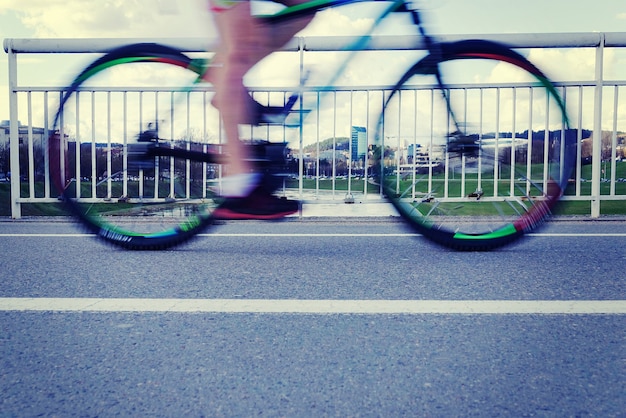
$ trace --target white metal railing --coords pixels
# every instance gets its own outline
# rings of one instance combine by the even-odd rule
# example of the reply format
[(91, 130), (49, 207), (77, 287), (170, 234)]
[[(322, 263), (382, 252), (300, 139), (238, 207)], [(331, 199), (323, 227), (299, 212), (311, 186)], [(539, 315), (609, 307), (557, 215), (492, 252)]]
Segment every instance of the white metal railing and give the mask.
[[(622, 132), (626, 132), (626, 96), (623, 91), (626, 86), (626, 68), (617, 78), (605, 79), (605, 49), (626, 51), (626, 33), (582, 33), (578, 34), (543, 34), (487, 35), (478, 38), (503, 42), (515, 48), (586, 48), (595, 52), (594, 75), (583, 80), (554, 80), (568, 103), (568, 108), (573, 109), (572, 124), (579, 132), (579, 154), (582, 158), (581, 143), (583, 128), (592, 131), (591, 159), (591, 179), (582, 178), (581, 157), (576, 168), (575, 193), (565, 198), (571, 200), (582, 200), (591, 202), (590, 217), (599, 217), (601, 201), (626, 201), (625, 185), (619, 175), (622, 169), (617, 160), (625, 154)], [(119, 39), (65, 40), (39, 39), (6, 39), (3, 46), (8, 54), (10, 118), (9, 126), (0, 126), (0, 141), (10, 139), (11, 205), (13, 219), (21, 217), (21, 203), (56, 202), (56, 197), (51, 189), (48, 171), (48, 159), (43, 146), (52, 128), (49, 123), (54, 114), (54, 106), (63, 91), (63, 86), (18, 85), (18, 55), (56, 53), (76, 54), (104, 52), (118, 46), (146, 40)], [(332, 116), (323, 125), (328, 133), (322, 133), (320, 119), (300, 130), (296, 146), (301, 164), (299, 174), (300, 196), (322, 199), (344, 199), (345, 191), (337, 192), (336, 179), (344, 174), (338, 172), (337, 150), (334, 146), (327, 158), (320, 157), (319, 144), (323, 139), (350, 136), (346, 128), (365, 125), (368, 138), (372, 136), (373, 115), (380, 113), (384, 95), (391, 87), (387, 85), (367, 86), (357, 85), (335, 87), (329, 94), (326, 88), (309, 87), (304, 93), (307, 101)], [(104, 142), (108, 152), (106, 167), (111, 173), (111, 148), (126, 134), (113, 132), (118, 128), (111, 121), (111, 108), (116, 108), (115, 103), (123, 103), (123, 111), (112, 118), (121, 118), (124, 127), (131, 123), (141, 123), (145, 109), (153, 114), (166, 107), (159, 102), (173, 100), (174, 90), (165, 88), (94, 88), (82, 93), (85, 103), (91, 103), (90, 113), (96, 116), (96, 109), (103, 105), (104, 135), (99, 137), (93, 129), (85, 138), (76, 133), (78, 143), (90, 143), (93, 150)], [(207, 88), (199, 88), (186, 92), (187, 110), (193, 105), (199, 107), (201, 140), (205, 144), (222, 142), (218, 116), (207, 109)], [(297, 53), (300, 71), (305, 72), (304, 61), (312, 51), (340, 51), (353, 42), (353, 37), (314, 37), (295, 39), (283, 49)], [(418, 50), (423, 48), (421, 38), (413, 36), (374, 37), (367, 49), (375, 51), (395, 51)], [(453, 90), (501, 91), (531, 89), (531, 85), (522, 83), (492, 83), (450, 84)], [(171, 45), (189, 52), (207, 51), (202, 39), (168, 40), (150, 40)], [(287, 138), (287, 128), (254, 128), (249, 136), (259, 139)], [(259, 101), (285, 97), (290, 87), (278, 88), (256, 88), (254, 94)], [(358, 167), (347, 164), (348, 194), (357, 193), (357, 186), (367, 195), (367, 176), (358, 183), (351, 180)], [(100, 173), (96, 172), (96, 152), (92, 152), (90, 183), (94, 189)], [(313, 159), (307, 159), (303, 151), (304, 143), (318, 145)], [(302, 185), (304, 175), (316, 179), (314, 188), (305, 192)], [(182, 125), (189, 134), (193, 129), (188, 111)], [(338, 109), (350, 108), (348, 118), (338, 122)], [(440, 40), (449, 41), (470, 38), (462, 36), (441, 36)], [(217, 126), (212, 135), (207, 135), (207, 125)], [(330, 97), (320, 108), (322, 94)], [(321, 181), (331, 182), (327, 192)], [(330, 157), (332, 164), (323, 165)], [(177, 135), (172, 127), (171, 138)], [(398, 156), (403, 145), (398, 144)], [(76, 175), (80, 180), (80, 168)]]

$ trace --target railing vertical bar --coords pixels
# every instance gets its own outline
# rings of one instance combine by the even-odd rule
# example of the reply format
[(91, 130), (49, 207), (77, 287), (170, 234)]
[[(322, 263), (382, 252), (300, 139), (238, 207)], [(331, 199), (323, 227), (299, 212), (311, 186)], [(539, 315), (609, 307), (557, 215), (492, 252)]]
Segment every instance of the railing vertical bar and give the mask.
[(319, 113), (320, 105), (320, 94), (321, 93), (317, 92), (316, 97), (316, 110), (317, 108), (316, 117), (316, 179), (315, 198), (318, 199), (320, 191), (320, 111)]
[[(484, 129), (483, 125), (484, 121), (484, 90), (480, 88), (479, 93), (479, 145), (482, 142), (484, 133), (483, 131)], [(481, 145), (479, 148), (477, 176), (477, 192), (482, 192), (482, 164), (483, 160), (482, 147)]]
[(575, 196), (580, 197), (581, 195), (581, 191), (582, 163), (582, 137), (583, 115), (583, 100), (584, 90), (582, 86), (579, 86), (579, 100), (578, 104), (577, 125), (577, 148), (576, 152), (575, 183)]
[[(417, 172), (416, 174), (417, 166), (416, 158), (417, 156), (417, 144), (418, 122), (418, 101), (417, 97), (419, 92), (415, 89), (413, 92), (413, 115), (415, 115), (413, 119), (414, 120), (413, 129), (413, 138), (412, 142), (413, 148), (411, 170), (412, 170), (411, 177), (412, 186), (411, 187), (411, 195), (412, 199), (416, 199), (416, 180)], [(408, 152), (407, 155), (408, 158)]]
[(428, 196), (433, 192), (433, 168), (431, 163), (429, 162), (433, 161), (433, 155), (434, 133), (434, 100), (435, 94), (434, 90), (430, 90), (430, 110), (429, 141), (428, 162), (429, 160), (428, 169)]
[[(202, 124), (203, 128), (202, 135), (202, 151), (206, 153), (208, 149), (207, 124), (207, 92), (203, 90), (202, 94)], [(207, 188), (208, 184), (207, 173), (207, 168), (208, 164), (205, 162), (201, 162), (202, 168), (202, 197), (204, 200), (207, 196)]]
[[(299, 158), (299, 167), (298, 165), (299, 172), (298, 195), (301, 200), (303, 196), (303, 181), (304, 159), (304, 125), (303, 120), (304, 100), (300, 100), (300, 106), (298, 134)], [(305, 77), (304, 68), (304, 64), (305, 40), (301, 36), (298, 40), (299, 76), (299, 85), (303, 86)]]
[(109, 91), (106, 96), (107, 102), (107, 156), (106, 160), (107, 168), (107, 199), (112, 199), (112, 177), (114, 173), (112, 173), (112, 158), (111, 135), (111, 92)]
[(602, 131), (602, 111), (603, 89), (603, 73), (604, 51), (605, 35), (600, 32), (600, 42), (596, 49), (595, 72), (594, 116), (592, 161), (591, 210), (591, 218), (598, 218), (600, 215), (600, 198), (601, 168), (601, 153)]
[(383, 185), (385, 180), (384, 175), (384, 158), (385, 136), (385, 126), (386, 122), (385, 113), (385, 98), (386, 94), (384, 89), (381, 92), (381, 104), (380, 108), (382, 113), (379, 123), (380, 124), (377, 128), (380, 133), (379, 140), (377, 145), (380, 149), (376, 151), (379, 152), (379, 173), (376, 173), (380, 180), (379, 192), (379, 196), (382, 198), (384, 194)]
[[(303, 196), (303, 192), (304, 184), (303, 186), (304, 176), (304, 150), (303, 137), (304, 133), (302, 123), (299, 127), (298, 144), (298, 171), (299, 175), (298, 184), (298, 195), (301, 200)], [(300, 107), (302, 111), (302, 106), (300, 106)]]
[(337, 113), (336, 111), (337, 107), (337, 93), (335, 90), (333, 93), (333, 146), (332, 151), (333, 149), (332, 170), (332, 197), (334, 201), (336, 193), (336, 178), (337, 172), (336, 167), (337, 169), (336, 148), (336, 135), (337, 119), (336, 121)]
[[(169, 147), (174, 148), (173, 140), (174, 138), (175, 112), (174, 106), (175, 104), (175, 93), (173, 90), (170, 94), (170, 140), (172, 140)], [(175, 198), (175, 176), (175, 164), (174, 157), (169, 157), (169, 198)]]
[(365, 145), (366, 145), (364, 158), (363, 185), (364, 195), (364, 199), (367, 199), (368, 195), (368, 184), (369, 172), (368, 168), (369, 162), (369, 158), (370, 132), (370, 92), (365, 90), (366, 98), (366, 114), (365, 116), (366, 120), (365, 124), (366, 128), (366, 136)]
[(401, 110), (402, 104), (402, 95), (403, 91), (399, 89), (398, 93), (398, 98), (397, 102), (398, 106), (397, 114), (398, 112), (397, 123), (397, 129), (396, 150), (395, 154), (396, 158), (396, 168), (397, 166), (396, 175), (396, 192), (399, 193), (400, 191), (400, 179), (401, 175), (400, 170), (400, 139), (402, 132), (401, 126), (402, 122), (402, 114)]
[[(222, 150), (225, 139), (225, 136), (223, 130), (223, 120), (219, 111), (217, 115), (218, 133), (218, 142), (220, 150)], [(217, 186), (221, 193), (223, 170), (224, 166), (221, 164), (217, 167), (218, 173), (218, 184)]]
[(75, 175), (76, 180), (75, 191), (75, 195), (77, 198), (81, 198), (81, 184), (82, 180), (81, 171), (81, 154), (80, 150), (81, 148), (80, 125), (80, 100), (81, 92), (77, 91), (75, 94), (75, 101), (76, 99), (75, 108), (75, 162), (76, 166), (75, 169), (76, 174)]
[(543, 185), (542, 190), (546, 190), (548, 185), (549, 175), (549, 141), (550, 137), (549, 133), (550, 123), (549, 125), (550, 104), (550, 100), (549, 95), (546, 95), (546, 100), (545, 107), (546, 105), (545, 126), (544, 137), (543, 160)]
[[(52, 157), (55, 158), (59, 158), (59, 173), (61, 185), (64, 186), (66, 181), (65, 162), (65, 148), (66, 146), (64, 125), (65, 121), (65, 115), (64, 110), (61, 110), (59, 117), (59, 151), (58, 155)], [(59, 92), (59, 102), (63, 96), (63, 92)]]
[[(286, 145), (288, 141), (287, 140), (287, 128), (288, 130), (287, 124), (283, 124), (281, 128), (282, 136), (282, 142)], [(287, 178), (283, 176), (282, 183), (282, 188), (281, 192), (283, 197), (286, 197), (287, 182)], [(285, 106), (287, 102), (288, 98), (287, 92), (283, 92), (283, 106)], [(300, 100), (300, 107), (302, 107), (302, 100)], [(269, 139), (269, 125), (268, 127), (268, 141)], [(302, 85), (303, 83), (299, 84)]]
[(123, 101), (122, 108), (123, 106), (122, 113), (123, 111), (122, 120), (123, 149), (122, 158), (122, 175), (123, 187), (122, 196), (127, 197), (128, 195), (128, 154), (127, 156), (128, 148), (128, 130), (127, 132), (128, 124), (128, 102), (127, 91), (124, 90), (122, 99)]
[[(448, 152), (445, 152), (445, 159), (444, 182), (444, 198), (449, 198), (449, 180), (450, 178), (449, 173), (451, 169), (449, 162), (450, 162), (450, 157)], [(446, 112), (446, 134), (448, 139), (451, 133), (450, 130), (450, 125), (451, 121), (450, 112)], [(448, 88), (444, 93), (446, 97), (450, 97), (451, 92)]]
[(97, 164), (96, 151), (96, 127), (95, 129), (96, 121), (96, 103), (95, 98), (96, 94), (93, 90), (91, 93), (91, 157), (92, 179), (91, 177), (92, 197), (93, 198), (97, 197), (97, 188), (96, 188), (98, 180), (96, 162)]
[[(186, 138), (185, 140), (186, 144), (186, 148), (188, 151), (191, 150), (191, 145), (192, 137), (190, 119), (190, 98), (191, 92), (187, 92), (186, 95)], [(185, 172), (186, 176), (185, 181), (185, 195), (188, 200), (191, 196), (191, 183), (190, 179), (191, 169), (191, 161), (187, 159), (185, 162)]]
[(20, 177), (19, 150), (19, 133), (18, 110), (18, 90), (17, 67), (17, 55), (13, 50), (11, 46), (7, 51), (8, 55), (9, 89), (9, 103), (10, 123), (9, 127), (10, 131), (9, 135), (10, 157), (10, 168), (11, 174), (10, 178), (11, 184), (11, 214), (12, 218), (17, 219), (21, 218), (21, 207), (19, 199), (21, 194)]
[[(466, 184), (465, 183), (466, 179), (465, 174), (465, 166), (466, 162), (465, 153), (461, 154), (461, 186), (460, 197), (465, 196), (465, 188)], [(463, 120), (467, 122), (467, 89), (463, 89)], [(462, 133), (463, 135), (467, 135), (467, 125)]]
[(353, 119), (353, 90), (350, 90), (349, 95), (349, 128), (348, 151), (348, 156), (347, 160), (348, 162), (348, 166), (347, 191), (344, 199), (351, 197), (352, 175), (352, 167), (354, 163), (353, 154), (353, 143), (352, 138), (354, 122)]
[(512, 90), (512, 135), (511, 142), (510, 159), (511, 157), (510, 166), (510, 174), (509, 178), (510, 182), (509, 194), (512, 198), (515, 194), (515, 172), (517, 148), (516, 127), (517, 95), (517, 91), (515, 87)]
[(611, 166), (610, 189), (610, 195), (615, 196), (616, 187), (616, 183), (617, 145), (617, 117), (618, 113), (619, 91), (617, 84), (614, 88), (614, 94), (613, 117), (612, 137), (611, 146)]
[(27, 133), (28, 149), (28, 171), (29, 193), (30, 198), (35, 198), (35, 182), (34, 151), (32, 121), (32, 93), (30, 90), (27, 94), (28, 123)]
[[(559, 181), (563, 184), (567, 184), (567, 178), (563, 178), (566, 176), (569, 176), (569, 173), (565, 173), (565, 167), (563, 163), (565, 160), (566, 134), (566, 122), (565, 115), (562, 115), (562, 119), (560, 125), (560, 135), (559, 166)], [(562, 98), (566, 109), (567, 107), (567, 88), (563, 87)]]
[(531, 87), (529, 87), (529, 107), (528, 120), (527, 155), (526, 178), (526, 195), (529, 196), (531, 195), (532, 178), (532, 163), (533, 141), (533, 120), (534, 98), (534, 89)]
[[(138, 101), (139, 120), (138, 127), (139, 132), (143, 131), (142, 130), (143, 124), (143, 92), (139, 92)], [(138, 183), (139, 190), (138, 194), (140, 198), (144, 198), (144, 176), (143, 169), (138, 169), (138, 179), (139, 185)], [(154, 186), (156, 190), (158, 183), (158, 166), (156, 166), (155, 171), (155, 181)], [(155, 162), (158, 160), (155, 156)]]
[[(159, 195), (160, 183), (160, 165), (161, 161), (160, 157), (155, 157), (155, 163), (153, 187), (153, 193), (154, 199), (158, 199)], [(154, 104), (155, 110), (154, 119), (155, 123), (159, 124), (159, 93), (157, 90), (154, 94)], [(141, 132), (147, 128), (141, 120), (139, 130)], [(140, 113), (143, 114), (143, 108)], [(158, 130), (158, 126), (154, 127)], [(141, 177), (143, 178), (143, 174)]]
[(493, 172), (494, 179), (493, 187), (494, 189), (493, 196), (496, 197), (499, 195), (499, 187), (498, 189), (499, 181), (499, 171), (500, 167), (499, 158), (499, 153), (500, 119), (500, 96), (501, 92), (500, 88), (496, 88), (496, 95), (495, 118), (495, 139), (494, 158), (493, 165), (494, 163)]
[(50, 198), (50, 165), (49, 154), (48, 150), (50, 133), (49, 130), (48, 97), (49, 92), (45, 90), (43, 98), (44, 129), (43, 147), (44, 169), (44, 198)]

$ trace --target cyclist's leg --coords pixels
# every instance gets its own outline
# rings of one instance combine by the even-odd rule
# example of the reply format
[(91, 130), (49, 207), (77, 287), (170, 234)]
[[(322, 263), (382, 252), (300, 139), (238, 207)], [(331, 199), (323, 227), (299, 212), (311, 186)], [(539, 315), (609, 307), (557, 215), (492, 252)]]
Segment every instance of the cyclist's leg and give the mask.
[[(278, 27), (273, 27), (262, 24), (260, 20), (252, 16), (249, 1), (229, 2), (217, 2), (213, 0), (211, 6), (215, 16), (215, 22), (221, 38), (221, 43), (213, 62), (218, 64), (204, 77), (214, 84), (216, 92), (213, 103), (220, 110), (228, 143), (226, 150), (230, 155), (229, 174), (241, 178), (251, 172), (252, 168), (246, 158), (246, 148), (239, 138), (238, 125), (250, 119), (251, 106), (253, 102), (243, 84), (243, 77), (255, 64), (290, 40), (294, 35), (308, 24), (311, 18), (307, 17), (294, 20)], [(248, 181), (243, 179), (241, 189), (236, 186), (228, 191), (232, 196), (246, 195), (255, 184), (251, 175)], [(301, 3), (305, 0), (288, 0), (281, 3), (288, 5)]]
[[(232, 158), (228, 166), (228, 176), (239, 177), (252, 171), (249, 161), (246, 161), (246, 150), (244, 145), (239, 139), (238, 125), (241, 115), (245, 115), (245, 96), (247, 92), (242, 82), (243, 77), (249, 65), (246, 61), (245, 52), (250, 39), (256, 31), (250, 24), (250, 3), (246, 2), (238, 2), (226, 9), (220, 9), (215, 15), (215, 21), (220, 37), (220, 47), (213, 62), (219, 65), (205, 77), (215, 86), (216, 93), (212, 103), (220, 109), (227, 141), (225, 150)], [(231, 186), (227, 185), (226, 195), (244, 195), (249, 191), (243, 189), (250, 186), (243, 184), (240, 190), (229, 190)]]

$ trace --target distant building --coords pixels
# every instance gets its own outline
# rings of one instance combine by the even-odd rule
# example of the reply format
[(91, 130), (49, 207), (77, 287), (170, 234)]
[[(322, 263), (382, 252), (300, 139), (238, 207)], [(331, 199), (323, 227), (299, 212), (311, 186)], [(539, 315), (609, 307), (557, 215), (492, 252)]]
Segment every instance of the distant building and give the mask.
[[(0, 144), (8, 144), (10, 139), (10, 121), (4, 120), (0, 122)], [(18, 122), (18, 136), (20, 144), (28, 144), (29, 127), (22, 124)], [(32, 127), (33, 142), (36, 144), (42, 144), (44, 137), (44, 128)]]
[(407, 150), (407, 161), (412, 164), (413, 158), (414, 156), (418, 157), (420, 155), (424, 153), (420, 144), (409, 144)]
[(352, 147), (351, 154), (351, 160), (356, 161), (360, 159), (363, 159), (367, 151), (368, 142), (367, 139), (367, 132), (365, 127), (352, 126), (351, 135), (351, 143)]
[[(43, 158), (43, 147), (45, 143), (45, 130), (42, 128), (34, 127), (30, 128), (18, 122), (18, 139), (20, 147), (20, 154), (26, 157), (27, 149), (27, 145), (29, 142), (29, 131), (32, 132), (32, 143), (35, 160)], [(7, 176), (10, 171), (9, 161), (10, 157), (10, 121), (4, 120), (0, 122), (0, 174)], [(28, 167), (22, 167), (23, 174), (27, 172)], [(43, 168), (39, 171), (42, 172)]]

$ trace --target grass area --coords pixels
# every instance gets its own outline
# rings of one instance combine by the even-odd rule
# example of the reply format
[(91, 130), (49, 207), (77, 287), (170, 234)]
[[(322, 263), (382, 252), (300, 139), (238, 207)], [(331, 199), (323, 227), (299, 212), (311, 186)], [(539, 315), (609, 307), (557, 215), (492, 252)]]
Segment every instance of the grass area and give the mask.
[[(333, 189), (333, 183), (332, 179), (320, 179), (319, 182), (315, 179), (303, 179), (303, 189), (308, 190), (331, 190)], [(354, 192), (361, 193), (364, 191), (364, 179), (351, 179), (350, 190)], [(348, 191), (348, 179), (340, 178), (335, 179), (335, 190), (340, 191)], [(299, 188), (299, 181), (296, 179), (290, 179), (286, 181), (286, 187), (295, 189)], [(367, 183), (368, 193), (377, 193), (379, 189), (377, 185)]]
[[(553, 210), (554, 215), (575, 215), (588, 216), (591, 211), (591, 203), (587, 201), (560, 201)], [(600, 201), (600, 211), (601, 215), (626, 215), (626, 197), (624, 200), (608, 201)]]
[[(22, 216), (64, 216), (69, 215), (63, 204), (60, 201), (59, 203), (34, 203), (22, 204)], [(0, 184), (0, 216), (11, 216), (10, 186), (10, 183), (4, 182)]]
[[(30, 203), (22, 205), (22, 216), (50, 216), (63, 215), (67, 213), (61, 203)], [(601, 201), (601, 214), (606, 215), (626, 214), (626, 182), (615, 182), (615, 191), (617, 195), (625, 196), (624, 200), (616, 201)], [(580, 201), (568, 201), (559, 203), (554, 212), (560, 215), (590, 215), (590, 202)], [(11, 212), (10, 203), (10, 182), (0, 182), (0, 216), (10, 216)], [(332, 190), (333, 184), (332, 179), (303, 179), (303, 186), (304, 190)], [(591, 166), (582, 166), (581, 173), (580, 194), (588, 197), (591, 193)], [(378, 193), (378, 186), (366, 182), (362, 179), (351, 179), (350, 189), (356, 193), (362, 193), (367, 183), (368, 193)], [(450, 175), (448, 192), (449, 196), (461, 196), (461, 182), (458, 172), (454, 176)], [(481, 187), (486, 196), (493, 194), (494, 183), (493, 175), (487, 174), (482, 177)], [(478, 181), (475, 174), (466, 174), (464, 194), (472, 193), (478, 187)], [(432, 187), (438, 195), (443, 195), (444, 174), (436, 174), (432, 180)], [(348, 178), (337, 178), (334, 183), (335, 191), (348, 191)], [(425, 176), (421, 181), (417, 182), (415, 189), (419, 196), (428, 192), (428, 182)], [(616, 178), (626, 178), (626, 162), (616, 163)], [(154, 196), (154, 181), (145, 181), (144, 186), (144, 196)], [(117, 197), (122, 196), (122, 182), (112, 182), (112, 196)], [(159, 197), (166, 197), (170, 191), (169, 183), (165, 182), (159, 185)], [(81, 194), (85, 197), (90, 197), (92, 192), (90, 184), (84, 182), (81, 186)], [(44, 197), (44, 184), (38, 181), (35, 185), (35, 197)], [(130, 195), (138, 195), (138, 182), (129, 182), (128, 191)], [(611, 183), (604, 181), (600, 185), (602, 195), (610, 194)], [(400, 191), (411, 187), (413, 179), (409, 178), (400, 181)], [(502, 180), (498, 182), (498, 187), (501, 192), (510, 189), (510, 181)], [(101, 197), (106, 196), (106, 183), (97, 187), (96, 196)], [(287, 188), (299, 188), (299, 181), (295, 179), (290, 179), (286, 181)], [(191, 191), (192, 195), (201, 196), (201, 187), (192, 184)], [(28, 185), (22, 184), (21, 194), (24, 198), (29, 195)], [(566, 191), (566, 195), (574, 195), (576, 191), (575, 185), (571, 185)], [(176, 195), (182, 195), (184, 186), (178, 184), (175, 189)], [(514, 184), (516, 188), (525, 184), (524, 180), (516, 179)], [(606, 175), (610, 175), (611, 166), (607, 163), (605, 167)], [(538, 172), (539, 168), (533, 167), (533, 172)], [(390, 180), (395, 188), (395, 179)], [(501, 176), (508, 177), (507, 173), (502, 173)]]

